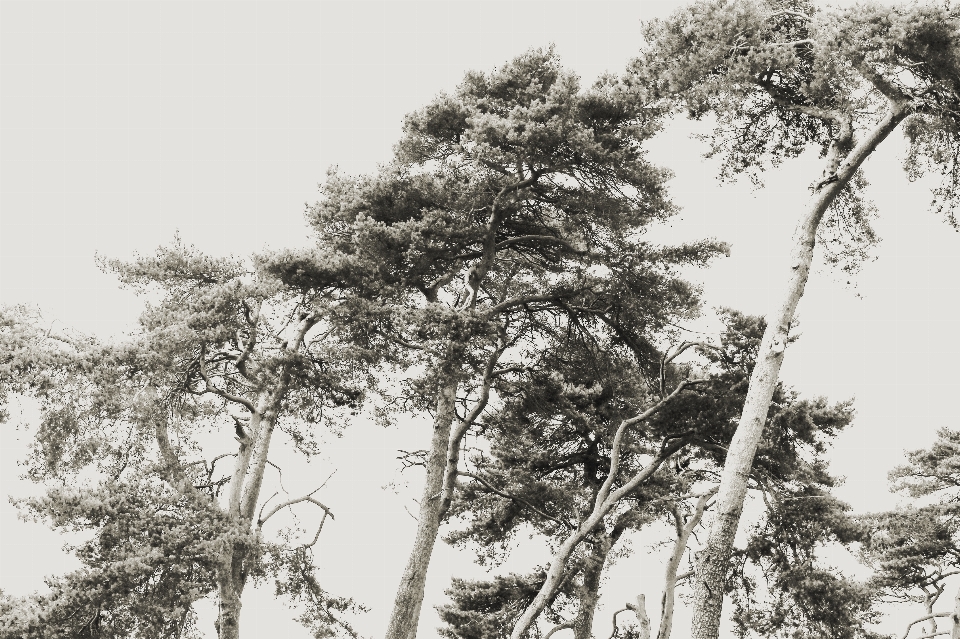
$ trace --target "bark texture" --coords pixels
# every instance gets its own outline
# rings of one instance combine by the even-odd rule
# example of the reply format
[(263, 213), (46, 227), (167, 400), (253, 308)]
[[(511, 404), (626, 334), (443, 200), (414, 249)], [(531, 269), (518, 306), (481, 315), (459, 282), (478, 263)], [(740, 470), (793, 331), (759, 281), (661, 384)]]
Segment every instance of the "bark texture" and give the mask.
[(578, 611), (573, 625), (574, 639), (591, 639), (596, 608), (599, 600), (599, 590), (601, 582), (601, 578), (607, 557), (615, 541), (609, 535), (600, 535), (600, 539), (594, 544), (592, 550), (588, 556), (584, 567)]
[(234, 550), (224, 561), (218, 575), (218, 584), (219, 606), (216, 627), (219, 639), (240, 639), (240, 627), (239, 623), (244, 576), (242, 574), (242, 557)]
[(426, 477), (422, 494), (414, 543), (400, 582), (385, 639), (412, 639), (416, 636), (420, 610), (422, 604), (428, 568), (439, 528), (442, 503), (441, 495), (447, 462), (451, 428), (456, 417), (455, 406), (458, 383), (455, 379), (439, 392), (430, 450), (426, 462)]
[(734, 541), (747, 491), (747, 482), (777, 382), (791, 323), (807, 282), (814, 254), (817, 229), (826, 210), (846, 186), (864, 161), (907, 115), (907, 110), (894, 105), (873, 131), (844, 158), (833, 175), (820, 184), (806, 213), (801, 219), (794, 233), (789, 275), (780, 301), (775, 309), (767, 318), (767, 327), (762, 340), (739, 424), (730, 446), (724, 467), (717, 497), (716, 512), (705, 547), (697, 556), (697, 565), (693, 580), (694, 602), (691, 639), (718, 639), (724, 593), (723, 588)]

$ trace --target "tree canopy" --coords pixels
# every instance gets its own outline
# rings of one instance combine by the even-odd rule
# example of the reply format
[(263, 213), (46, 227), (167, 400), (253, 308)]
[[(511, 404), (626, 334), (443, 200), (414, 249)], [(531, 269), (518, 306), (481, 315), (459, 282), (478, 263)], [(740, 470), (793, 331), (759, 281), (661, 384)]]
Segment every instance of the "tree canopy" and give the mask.
[[(40, 410), (26, 471), (46, 492), (17, 502), (22, 514), (85, 537), (70, 548), (82, 568), (47, 580), (47, 590), (22, 598), (0, 593), (0, 637), (201, 637), (195, 606), (204, 599), (216, 602), (218, 638), (237, 639), (245, 587), (266, 582), (300, 609), (300, 622), (316, 637), (358, 637), (353, 618), (365, 610), (363, 593), (330, 593), (313, 556), (334, 518), (319, 474), (310, 493), (285, 493), (278, 444), (309, 458), (323, 452), (322, 438), (374, 413), (384, 426), (429, 435), (425, 450), (400, 450), (399, 465), (424, 473), (415, 531), (385, 637), (415, 639), (428, 578), (450, 583), (438, 633), (450, 638), (598, 636), (601, 586), (614, 561), (629, 561), (629, 540), (657, 534), (665, 556), (658, 620), (648, 615), (645, 582), (612, 617), (612, 637), (670, 638), (679, 604), (693, 610), (692, 638), (718, 638), (724, 601), (737, 636), (875, 638), (884, 602), (921, 603), (929, 637), (943, 634), (937, 620), (953, 615), (953, 635), (960, 637), (960, 613), (935, 608), (957, 567), (957, 433), (949, 430), (891, 474), (895, 489), (915, 500), (897, 511), (857, 515), (833, 493), (839, 482), (828, 465), (831, 443), (853, 420), (852, 402), (803, 397), (779, 382), (780, 365), (796, 334), (796, 314), (819, 243), (828, 260), (854, 271), (879, 239), (870, 222), (883, 212), (867, 199), (863, 163), (899, 127), (907, 137), (907, 176), (941, 172), (933, 204), (956, 227), (960, 16), (948, 5), (822, 7), (806, 0), (701, 0), (644, 25), (641, 51), (622, 74), (606, 74), (589, 87), (561, 64), (553, 48), (534, 49), (489, 72), (469, 71), (460, 84), (407, 116), (390, 160), (365, 176), (329, 170), (318, 202), (306, 208), (310, 245), (218, 258), (176, 239), (153, 255), (101, 261), (101, 267), (146, 300), (137, 328), (111, 341), (46, 326), (37, 312), (21, 307), (0, 307), (0, 411), (21, 394), (34, 398)], [(664, 247), (647, 233), (677, 213), (666, 188), (671, 172), (648, 161), (646, 147), (671, 119), (683, 113), (715, 125), (706, 139), (725, 180), (747, 174), (760, 188), (766, 171), (811, 149), (824, 159), (801, 211), (779, 305), (764, 318), (723, 310), (724, 331), (710, 340), (690, 328), (702, 311), (701, 291), (690, 279), (729, 249), (712, 237)], [(496, 571), (525, 534), (550, 549), (549, 562), (479, 580), (429, 570), (438, 537)], [(827, 547), (853, 550), (874, 575), (860, 582), (826, 560)], [(309, 515), (309, 530), (276, 526), (288, 509)], [(745, 507), (750, 528), (737, 537)]]

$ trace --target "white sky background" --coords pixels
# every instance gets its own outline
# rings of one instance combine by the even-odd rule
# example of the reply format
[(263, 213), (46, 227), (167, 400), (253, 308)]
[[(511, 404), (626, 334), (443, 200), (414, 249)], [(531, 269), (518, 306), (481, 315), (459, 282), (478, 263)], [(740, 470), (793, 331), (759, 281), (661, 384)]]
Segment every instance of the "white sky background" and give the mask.
[[(489, 70), (528, 49), (554, 42), (562, 61), (589, 83), (602, 71), (620, 72), (639, 48), (639, 19), (666, 15), (678, 2), (147, 2), (2, 1), (0, 5), (0, 302), (38, 305), (48, 320), (107, 337), (130, 329), (141, 303), (95, 267), (94, 254), (125, 258), (170, 242), (175, 232), (210, 254), (238, 254), (308, 242), (301, 213), (332, 163), (349, 173), (369, 172), (388, 159), (405, 114), (457, 85), (467, 69)], [(958, 321), (955, 317), (960, 236), (927, 209), (927, 187), (906, 182), (899, 165), (900, 137), (896, 135), (865, 165), (880, 210), (878, 258), (853, 279), (824, 267), (812, 277), (799, 312), (803, 338), (789, 350), (782, 377), (805, 394), (857, 399), (858, 420), (831, 453), (835, 471), (848, 478), (840, 494), (860, 512), (888, 508), (897, 502), (886, 490), (886, 473), (907, 450), (927, 446), (940, 426), (957, 427), (953, 401), (958, 381)], [(306, 492), (338, 468), (321, 497), (338, 517), (324, 529), (319, 553), (323, 581), (333, 593), (353, 596), (373, 609), (355, 624), (365, 635), (381, 636), (413, 532), (413, 521), (403, 510), (420, 491), (420, 476), (399, 473), (395, 450), (425, 447), (428, 427), (412, 422), (390, 432), (362, 422), (329, 443), (326, 457), (296, 471), (298, 460), (290, 459), (284, 478), (290, 493)], [(683, 210), (663, 237), (690, 240), (712, 236), (732, 243), (732, 254), (703, 275), (707, 305), (762, 314), (782, 279), (782, 256), (808, 185), (822, 170), (815, 158), (803, 158), (770, 174), (765, 191), (752, 192), (748, 184), (717, 185), (715, 164), (700, 159), (701, 146), (686, 136), (693, 127), (681, 122), (654, 143), (651, 156), (677, 173), (670, 189)], [(5, 500), (0, 502), (0, 589), (20, 595), (42, 587), (42, 577), (75, 566), (59, 549), (64, 541), (41, 525), (22, 522)], [(636, 555), (619, 563), (604, 590), (609, 611), (643, 591), (651, 602), (659, 600), (661, 567), (638, 543)], [(440, 544), (434, 554), (420, 634), (430, 638), (439, 621), (434, 612), (451, 575), (481, 577), (470, 556)], [(270, 587), (244, 597), (244, 636), (307, 637), (307, 633), (272, 602)], [(36, 489), (18, 479), (26, 438), (11, 422), (0, 431), (0, 493), (21, 495)], [(525, 551), (512, 569), (523, 570), (546, 557)], [(597, 632), (609, 632), (609, 613), (599, 614)], [(893, 620), (888, 631), (901, 631), (904, 618)], [(688, 627), (681, 615), (676, 632)]]

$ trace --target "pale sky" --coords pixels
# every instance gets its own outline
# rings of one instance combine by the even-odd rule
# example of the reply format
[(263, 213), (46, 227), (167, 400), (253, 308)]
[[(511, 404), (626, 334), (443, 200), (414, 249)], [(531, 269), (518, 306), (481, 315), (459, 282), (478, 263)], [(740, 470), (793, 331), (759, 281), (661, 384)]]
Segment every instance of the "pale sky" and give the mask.
[[(132, 328), (141, 303), (95, 267), (94, 255), (125, 258), (169, 242), (176, 233), (210, 254), (237, 254), (306, 243), (303, 203), (314, 201), (328, 165), (350, 173), (368, 172), (387, 160), (405, 114), (455, 86), (468, 69), (489, 70), (528, 49), (553, 43), (563, 63), (589, 83), (603, 71), (620, 72), (638, 49), (640, 19), (666, 14), (680, 2), (458, 2), (177, 2), (1, 1), (0, 6), (0, 302), (37, 305), (50, 321), (107, 337)], [(788, 351), (782, 378), (806, 394), (856, 399), (857, 421), (832, 451), (833, 468), (848, 479), (840, 494), (860, 512), (891, 507), (898, 500), (886, 492), (886, 473), (907, 450), (930, 445), (937, 427), (958, 427), (952, 400), (960, 381), (956, 273), (960, 272), (960, 236), (928, 210), (928, 185), (909, 184), (899, 167), (900, 140), (897, 134), (864, 167), (880, 209), (878, 258), (854, 278), (821, 266), (800, 306), (801, 340)], [(338, 517), (324, 531), (320, 544), (321, 581), (335, 594), (352, 596), (373, 609), (355, 622), (364, 635), (381, 636), (413, 532), (412, 499), (419, 493), (420, 476), (399, 473), (395, 452), (428, 435), (424, 423), (411, 422), (391, 432), (363, 422), (329, 442), (323, 458), (296, 472), (296, 459), (284, 473), (290, 493), (306, 492), (337, 468), (322, 497)], [(708, 305), (762, 314), (782, 279), (780, 266), (794, 221), (806, 198), (806, 187), (822, 170), (815, 156), (795, 161), (770, 174), (765, 190), (716, 183), (716, 165), (701, 159), (702, 146), (688, 137), (694, 126), (679, 122), (652, 144), (652, 158), (677, 173), (670, 189), (683, 210), (661, 237), (688, 241), (710, 236), (732, 243), (732, 255), (701, 275)], [(59, 550), (63, 540), (40, 525), (21, 522), (4, 499), (0, 503), (0, 590), (19, 595), (42, 587), (42, 578), (75, 565)], [(642, 591), (653, 601), (659, 600), (661, 565), (637, 542), (634, 556), (619, 561), (602, 593), (608, 612)], [(433, 610), (452, 576), (481, 577), (470, 556), (437, 544), (419, 636), (430, 638), (439, 621)], [(306, 637), (308, 633), (274, 605), (269, 587), (244, 595), (244, 636)], [(36, 489), (17, 479), (25, 438), (11, 423), (0, 430), (0, 493), (21, 495)], [(524, 570), (547, 557), (522, 548), (510, 569)], [(609, 612), (599, 613), (597, 629), (609, 627)], [(902, 632), (902, 619), (891, 619), (889, 632)], [(676, 631), (686, 631), (682, 614)]]

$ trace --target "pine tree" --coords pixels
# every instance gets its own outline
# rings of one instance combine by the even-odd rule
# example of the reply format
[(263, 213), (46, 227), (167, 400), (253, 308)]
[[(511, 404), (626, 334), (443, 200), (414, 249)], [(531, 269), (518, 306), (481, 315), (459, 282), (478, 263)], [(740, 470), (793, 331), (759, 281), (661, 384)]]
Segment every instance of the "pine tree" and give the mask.
[(393, 161), (373, 176), (349, 177), (332, 172), (323, 188), (323, 199), (307, 213), (317, 235), (316, 249), (277, 256), (282, 264), (273, 270), (290, 285), (310, 282), (313, 273), (329, 264), (348, 265), (366, 286), (367, 326), (395, 349), (397, 370), (421, 370), (419, 377), (407, 379), (397, 405), (433, 414), (431, 447), (408, 458), (426, 470), (415, 540), (400, 584), (387, 635), (390, 639), (410, 639), (415, 636), (432, 549), (455, 490), (461, 443), (491, 401), (505, 376), (522, 361), (559, 317), (575, 317), (586, 323), (601, 323), (642, 349), (659, 327), (697, 312), (697, 291), (677, 276), (677, 265), (701, 265), (724, 248), (713, 241), (662, 250), (641, 241), (644, 227), (673, 213), (662, 187), (667, 174), (646, 162), (641, 144), (658, 129), (658, 112), (640, 105), (624, 84), (608, 77), (584, 91), (575, 76), (562, 68), (552, 51), (530, 51), (491, 73), (470, 72), (452, 95), (443, 95), (407, 118)]
[(682, 9), (667, 20), (650, 22), (644, 30), (645, 48), (630, 70), (637, 91), (662, 99), (698, 118), (711, 114), (718, 123), (711, 140), (711, 153), (722, 156), (725, 177), (746, 173), (759, 180), (763, 170), (810, 148), (819, 149), (825, 159), (823, 172), (811, 185), (811, 198), (797, 224), (786, 282), (771, 313), (739, 427), (728, 456), (706, 549), (700, 555), (694, 580), (696, 591), (692, 638), (717, 639), (725, 579), (747, 488), (746, 482), (776, 385), (791, 324), (808, 278), (816, 243), (837, 241), (836, 228), (854, 228), (854, 242), (847, 245), (854, 257), (874, 238), (868, 218), (873, 206), (862, 195), (865, 182), (858, 169), (882, 142), (902, 124), (911, 146), (905, 163), (910, 178), (931, 168), (943, 172), (944, 184), (935, 191), (938, 206), (955, 223), (951, 212), (958, 194), (957, 148), (960, 65), (960, 16), (950, 6), (909, 4), (889, 8), (872, 3), (839, 10), (821, 9), (808, 0), (739, 0), (731, 2), (701, 1)]

